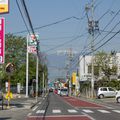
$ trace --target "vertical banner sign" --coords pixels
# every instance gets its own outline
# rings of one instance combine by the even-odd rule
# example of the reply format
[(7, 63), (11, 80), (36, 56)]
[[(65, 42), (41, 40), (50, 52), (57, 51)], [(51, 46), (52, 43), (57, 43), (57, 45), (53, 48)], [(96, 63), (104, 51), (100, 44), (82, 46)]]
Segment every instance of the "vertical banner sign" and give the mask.
[(35, 35), (31, 34), (28, 36), (28, 53), (31, 53), (36, 54), (37, 53), (36, 46), (37, 48), (37, 43), (36, 38), (38, 41), (39, 37), (36, 33)]
[(0, 0), (0, 14), (8, 13), (9, 11), (9, 0)]
[(3, 64), (4, 62), (4, 41), (5, 43), (4, 38), (4, 30), (5, 32), (4, 28), (5, 24), (4, 26), (5, 22), (5, 19), (4, 18), (0, 18), (0, 64)]

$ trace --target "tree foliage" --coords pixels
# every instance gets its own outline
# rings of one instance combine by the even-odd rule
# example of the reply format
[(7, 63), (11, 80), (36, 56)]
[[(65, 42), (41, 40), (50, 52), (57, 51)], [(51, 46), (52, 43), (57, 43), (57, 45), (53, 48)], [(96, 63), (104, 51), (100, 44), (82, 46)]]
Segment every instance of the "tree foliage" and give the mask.
[(105, 78), (106, 77), (107, 80), (109, 80), (111, 75), (116, 75), (117, 69), (117, 67), (115, 63), (113, 63), (113, 58), (112, 54), (108, 54), (103, 51), (96, 53), (94, 61), (96, 66), (98, 67), (99, 71), (98, 77), (99, 76), (102, 74)]
[[(6, 37), (5, 42), (5, 64), (2, 66), (5, 68), (5, 67), (9, 62), (13, 64), (14, 66), (14, 71), (11, 75), (11, 83), (12, 85), (16, 85), (19, 81), (22, 85), (25, 85), (26, 83), (26, 55), (27, 45), (27, 41), (25, 37), (17, 36), (16, 36), (12, 34), (6, 34), (5, 39)], [(29, 54), (29, 80), (31, 83), (31, 80), (36, 78), (36, 55), (32, 54)], [(47, 70), (47, 66), (42, 64), (40, 60), (39, 63), (39, 84), (41, 79), (42, 79), (41, 72), (40, 70), (42, 69), (45, 73), (45, 79), (47, 79), (48, 72)], [(6, 73), (4, 68), (4, 70), (4, 71), (1, 78), (2, 78), (2, 82), (5, 83), (5, 81), (8, 81), (9, 77), (8, 73), (7, 75)]]

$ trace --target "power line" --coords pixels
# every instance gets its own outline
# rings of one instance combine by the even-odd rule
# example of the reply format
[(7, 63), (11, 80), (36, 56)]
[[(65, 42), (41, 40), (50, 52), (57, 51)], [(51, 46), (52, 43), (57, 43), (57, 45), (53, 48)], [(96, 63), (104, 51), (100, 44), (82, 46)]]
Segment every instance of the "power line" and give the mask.
[[(117, 13), (113, 16), (113, 18), (109, 21), (109, 23), (104, 27), (103, 32), (112, 22), (119, 13), (120, 11), (120, 9), (117, 12)], [(89, 46), (91, 45), (91, 43), (88, 44), (88, 46), (83, 49), (80, 53), (79, 55), (84, 54), (87, 50), (91, 49)], [(113, 31), (113, 30), (119, 23), (115, 25), (113, 29), (111, 31), (109, 31), (109, 33), (104, 37), (97, 44), (95, 44), (96, 45), (98, 44), (102, 41)], [(100, 33), (94, 38), (94, 42), (101, 34)], [(100, 20), (105, 14), (109, 12), (107, 11), (102, 15), (102, 17), (100, 17)], [(82, 53), (82, 52), (84, 52)], [(89, 19), (89, 18), (88, 18)], [(89, 47), (89, 48), (88, 48)], [(84, 51), (85, 51), (85, 52)], [(77, 58), (76, 59), (77, 59)]]
[[(69, 20), (72, 19), (80, 20), (84, 18), (80, 18), (73, 16), (71, 17), (69, 17), (55, 22), (45, 25), (39, 27), (35, 27), (34, 30), (38, 30), (43, 28), (48, 27), (61, 23)], [(24, 30), (19, 32), (15, 32), (12, 34), (18, 34), (27, 32), (28, 31)]]
[(72, 39), (61, 44), (56, 46), (53, 48), (47, 50), (44, 52), (48, 52), (55, 49), (65, 45), (66, 44), (74, 41), (79, 38), (84, 36), (86, 33), (83, 34)]
[(28, 33), (30, 34), (30, 32), (27, 26), (26, 22), (24, 18), (21, 10), (19, 5), (18, 0), (16, 0), (16, 3), (20, 13), (24, 23), (26, 27)]

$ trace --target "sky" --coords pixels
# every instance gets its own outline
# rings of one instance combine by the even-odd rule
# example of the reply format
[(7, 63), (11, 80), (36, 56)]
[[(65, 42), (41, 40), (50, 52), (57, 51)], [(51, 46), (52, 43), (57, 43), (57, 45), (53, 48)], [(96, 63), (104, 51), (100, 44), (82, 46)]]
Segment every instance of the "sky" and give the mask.
[[(88, 20), (86, 15), (85, 6), (90, 4), (92, 0), (25, 0), (28, 11), (34, 28), (41, 28), (34, 31), (39, 35), (40, 41), (40, 50), (46, 55), (52, 56), (57, 53), (58, 59), (57, 58), (55, 63), (53, 58), (48, 62), (50, 67), (51, 66), (57, 66), (59, 71), (60, 64), (59, 63), (60, 56), (70, 49), (72, 49), (73, 53), (78, 54), (80, 54), (83, 49), (88, 46), (89, 46), (88, 50), (84, 50), (85, 53), (90, 52), (90, 45), (91, 40), (90, 36), (88, 32)], [(114, 30), (111, 32), (117, 32), (120, 28), (119, 19), (120, 21), (120, 13), (118, 13), (120, 4), (120, 0), (94, 0), (94, 7), (95, 7), (94, 11), (93, 18), (95, 21), (99, 20), (99, 27), (100, 31), (96, 33), (95, 32), (95, 37), (94, 42), (95, 46), (94, 49), (95, 49), (102, 45), (106, 41), (110, 39), (110, 41), (104, 45), (104, 46), (97, 50), (97, 51), (102, 50), (109, 52), (112, 50), (117, 50), (115, 51), (120, 52), (120, 34), (117, 34), (114, 38), (113, 35), (116, 33), (109, 33), (109, 31)], [(10, 9), (9, 14), (5, 14), (0, 15), (0, 17), (5, 17), (5, 32), (26, 37), (28, 33), (27, 32), (19, 33), (20, 32), (26, 30), (26, 28), (16, 3), (16, 0), (9, 0), (10, 5)], [(91, 17), (90, 10), (89, 9), (88, 14), (89, 20)], [(20, 6), (23, 13), (23, 8), (22, 8), (20, 0), (18, 0)], [(64, 66), (66, 61), (65, 60), (61, 60), (64, 61), (64, 65), (62, 67)], [(61, 75), (63, 71), (61, 73), (59, 72)], [(109, 38), (113, 37), (112, 39)], [(52, 68), (55, 70), (57, 69)], [(25, 19), (25, 14), (24, 17)], [(45, 27), (42, 26), (47, 26)]]

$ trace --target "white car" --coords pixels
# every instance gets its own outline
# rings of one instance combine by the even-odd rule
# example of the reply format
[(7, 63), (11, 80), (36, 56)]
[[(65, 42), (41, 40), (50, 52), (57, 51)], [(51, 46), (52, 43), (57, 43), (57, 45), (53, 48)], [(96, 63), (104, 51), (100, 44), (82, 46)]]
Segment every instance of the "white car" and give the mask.
[(119, 104), (120, 102), (120, 92), (119, 90), (116, 94), (116, 100)]
[(68, 89), (66, 88), (62, 88), (60, 91), (60, 96), (68, 96)]
[(110, 87), (99, 87), (97, 93), (97, 97), (101, 99), (101, 98), (108, 97), (115, 97), (117, 92), (114, 88)]

